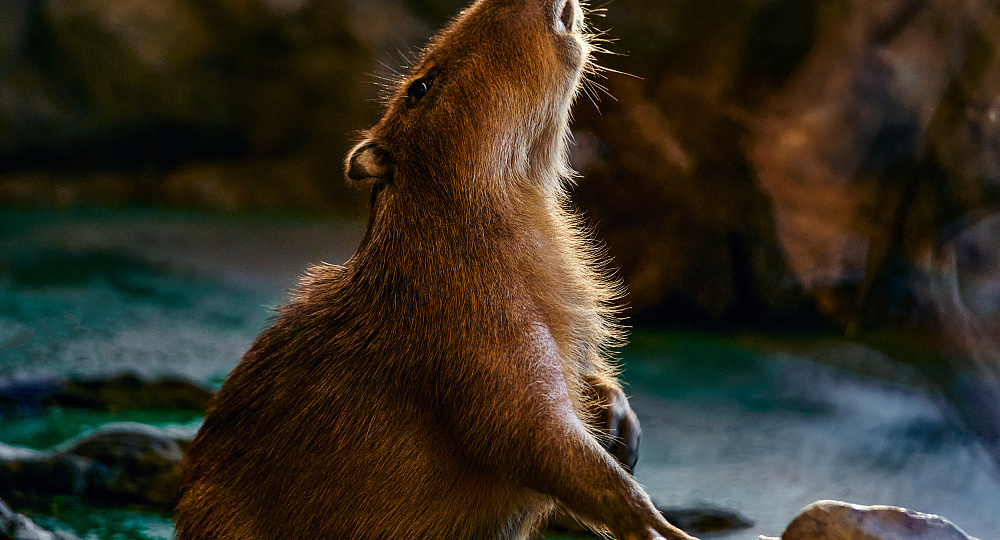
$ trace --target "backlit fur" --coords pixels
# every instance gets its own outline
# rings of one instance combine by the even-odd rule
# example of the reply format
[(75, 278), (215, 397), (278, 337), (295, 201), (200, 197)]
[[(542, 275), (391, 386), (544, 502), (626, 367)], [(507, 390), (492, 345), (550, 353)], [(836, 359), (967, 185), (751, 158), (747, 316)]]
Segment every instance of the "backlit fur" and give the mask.
[[(368, 178), (373, 194), (369, 228), (356, 254), (342, 266), (312, 266), (272, 327), (262, 333), (223, 386), (187, 456), (183, 497), (176, 514), (178, 540), (295, 539), (524, 539), (558, 503), (596, 525), (605, 525), (620, 538), (651, 538), (654, 529), (668, 538), (686, 538), (657, 515), (644, 492), (601, 446), (591, 425), (594, 389), (620, 392), (605, 354), (619, 337), (613, 305), (618, 290), (602, 272), (596, 247), (571, 213), (566, 195), (568, 116), (590, 48), (580, 29), (583, 11), (574, 0), (492, 0), (479, 0), (467, 9), (433, 40), (410, 75), (399, 86), (381, 122), (365, 133), (366, 145), (385, 156), (377, 178)], [(417, 101), (406, 98), (409, 84), (433, 72), (432, 90)], [(562, 32), (556, 26), (573, 9), (572, 27)]]

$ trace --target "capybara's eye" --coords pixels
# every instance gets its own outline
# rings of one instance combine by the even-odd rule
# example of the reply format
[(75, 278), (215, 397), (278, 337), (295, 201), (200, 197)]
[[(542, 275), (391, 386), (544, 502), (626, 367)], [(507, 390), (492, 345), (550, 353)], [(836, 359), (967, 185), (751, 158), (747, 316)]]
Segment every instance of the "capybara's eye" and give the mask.
[(409, 87), (407, 91), (407, 102), (411, 104), (415, 103), (429, 92), (431, 88), (433, 79), (430, 77), (424, 77), (413, 82)]

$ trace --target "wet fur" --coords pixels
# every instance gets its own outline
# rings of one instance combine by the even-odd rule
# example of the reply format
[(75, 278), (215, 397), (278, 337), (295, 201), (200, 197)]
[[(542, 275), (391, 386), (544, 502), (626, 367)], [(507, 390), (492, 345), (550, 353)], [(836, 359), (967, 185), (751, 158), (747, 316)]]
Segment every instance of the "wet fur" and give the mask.
[[(177, 539), (524, 539), (558, 503), (623, 538), (650, 538), (652, 527), (675, 539), (640, 488), (600, 445), (594, 418), (609, 395), (622, 396), (605, 353), (620, 337), (612, 305), (618, 293), (597, 262), (598, 252), (569, 209), (567, 151), (569, 112), (589, 48), (582, 35), (552, 32), (559, 0), (480, 0), (462, 13), (433, 41), (409, 78), (400, 85), (382, 121), (364, 135), (386, 162), (386, 175), (364, 181), (374, 184), (369, 228), (356, 254), (342, 266), (313, 266), (272, 326), (261, 335), (224, 384), (187, 456), (183, 497), (176, 513)], [(431, 92), (414, 104), (405, 99), (407, 85), (432, 70), (437, 73)]]

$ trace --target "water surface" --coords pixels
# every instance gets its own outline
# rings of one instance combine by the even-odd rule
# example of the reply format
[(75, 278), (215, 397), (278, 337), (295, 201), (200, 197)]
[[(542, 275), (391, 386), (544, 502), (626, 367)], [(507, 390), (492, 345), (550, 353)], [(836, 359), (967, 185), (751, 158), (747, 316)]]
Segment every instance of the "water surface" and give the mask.
[[(979, 445), (952, 418), (946, 403), (904, 361), (843, 340), (760, 340), (753, 336), (721, 336), (639, 331), (622, 354), (627, 390), (643, 425), (643, 439), (636, 476), (660, 505), (682, 507), (712, 505), (733, 509), (756, 522), (756, 527), (727, 536), (754, 540), (758, 534), (777, 535), (802, 507), (818, 499), (839, 499), (862, 504), (891, 504), (946, 516), (973, 535), (984, 539), (1000, 537), (1000, 473)], [(0, 380), (5, 383), (130, 372), (149, 377), (177, 374), (216, 388), (270, 318), (272, 307), (284, 302), (299, 273), (310, 263), (346, 261), (362, 236), (364, 224), (356, 221), (249, 216), (219, 216), (143, 210), (112, 211), (28, 212), (5, 210), (0, 211)], [(0, 422), (0, 442), (43, 449), (108, 422), (135, 421), (164, 426), (196, 426), (200, 415), (183, 410), (129, 411), (115, 414), (48, 408)], [(45, 527), (69, 529), (88, 539), (167, 539), (171, 534), (168, 515), (128, 510), (89, 507), (59, 499), (46, 509), (23, 509)]]

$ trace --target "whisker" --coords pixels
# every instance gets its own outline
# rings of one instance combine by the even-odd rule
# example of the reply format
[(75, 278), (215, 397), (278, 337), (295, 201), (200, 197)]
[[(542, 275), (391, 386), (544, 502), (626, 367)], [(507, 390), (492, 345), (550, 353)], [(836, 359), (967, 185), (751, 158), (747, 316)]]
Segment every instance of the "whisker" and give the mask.
[(395, 47), (398, 56), (401, 69), (408, 73), (413, 69), (422, 55), (422, 51), (415, 51), (411, 44), (406, 51), (403, 51), (397, 43)]
[(644, 78), (630, 73), (607, 67), (596, 64), (593, 64), (596, 69), (601, 72), (612, 73), (618, 74), (634, 78), (638, 80), (644, 80)]
[[(611, 50), (600, 45), (592, 43), (588, 43), (592, 51), (601, 54), (606, 54), (616, 56), (625, 56), (624, 54), (616, 51)], [(604, 42), (611, 44), (614, 40), (606, 40)], [(597, 43), (601, 43), (599, 40)]]
[(602, 41), (618, 41), (618, 38), (606, 38), (610, 33), (610, 29), (606, 29), (598, 30), (595, 28), (593, 32), (587, 34), (588, 39), (599, 39)]
[(587, 90), (585, 86), (583, 88), (584, 94), (593, 105), (599, 116), (603, 116), (602, 115), (600, 108), (598, 104), (599, 99), (595, 100), (594, 96)]
[(608, 88), (602, 84), (598, 83), (595, 81), (591, 80), (590, 83), (595, 89), (600, 91), (604, 93), (609, 97), (615, 101), (618, 101), (616, 97), (612, 94)]
[(598, 115), (602, 115), (599, 104), (600, 100), (600, 97), (592, 86), (592, 81), (584, 77), (581, 81), (581, 89), (588, 99), (593, 105), (598, 113)]
[(401, 75), (402, 74), (393, 67), (387, 63), (381, 60), (376, 59), (376, 62), (391, 72), (397, 75)]

